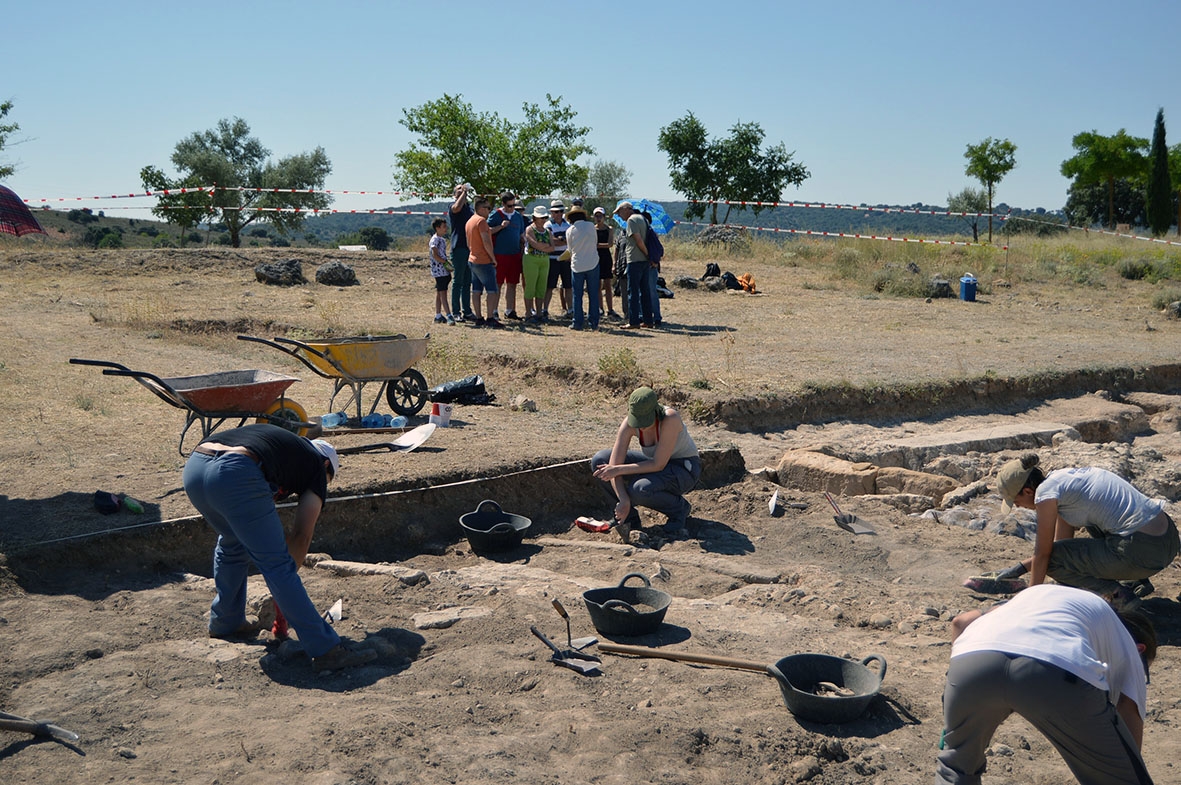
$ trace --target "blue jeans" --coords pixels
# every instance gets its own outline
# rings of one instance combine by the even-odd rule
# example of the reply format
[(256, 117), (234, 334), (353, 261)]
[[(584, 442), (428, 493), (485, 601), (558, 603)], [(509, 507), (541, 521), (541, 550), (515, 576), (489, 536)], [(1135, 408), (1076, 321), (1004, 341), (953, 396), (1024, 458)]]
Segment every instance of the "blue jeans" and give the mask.
[(628, 263), (627, 268), (628, 292), (628, 308), (629, 322), (633, 327), (642, 324), (649, 326), (653, 324), (653, 317), (651, 299), (651, 289), (649, 285), (649, 275), (650, 263), (646, 261)]
[[(700, 458), (684, 459), (671, 459), (662, 471), (643, 474), (623, 475), (633, 510), (641, 506), (655, 510), (670, 517), (668, 530), (678, 530), (685, 526), (683, 496), (697, 484), (701, 473)], [(592, 472), (610, 462), (611, 448), (597, 452), (591, 459)], [(642, 452), (627, 451), (625, 463), (639, 463), (649, 459)], [(610, 481), (603, 483), (609, 495), (616, 498)]]
[[(478, 296), (482, 294), (495, 294), (498, 290), (496, 279), (496, 263), (489, 263), (479, 264), (469, 263), (469, 268), (472, 278), (471, 292)], [(489, 318), (492, 314), (486, 314)]]
[(190, 500), (207, 522), (219, 535), (214, 554), (213, 574), (217, 593), (211, 607), (210, 631), (215, 634), (229, 634), (245, 623), (246, 582), (249, 562), (253, 561), (262, 574), (276, 604), (297, 634), (305, 652), (311, 657), (321, 656), (340, 642), (339, 636), (322, 618), (310, 599), (297, 573), (297, 567), (288, 550), (283, 527), (277, 514), (270, 487), (260, 467), (249, 457), (236, 453), (226, 453), (215, 457), (194, 452), (187, 462), (183, 474), (184, 488)]
[(662, 320), (659, 301), (659, 296), (657, 291), (659, 271), (658, 267), (650, 264), (649, 269), (649, 275), (650, 297), (654, 324), (660, 324)]
[(456, 315), (472, 313), (470, 300), (471, 294), (471, 272), (469, 264), (469, 249), (465, 246), (452, 249), (451, 260), (454, 270), (451, 297), (451, 312)]
[(585, 286), (590, 303), (589, 312), (589, 324), (592, 329), (598, 328), (600, 316), (598, 292), (599, 284), (599, 269), (597, 265), (588, 272), (573, 272), (573, 281), (574, 312), (573, 325), (576, 329), (582, 329), (584, 322), (583, 291)]

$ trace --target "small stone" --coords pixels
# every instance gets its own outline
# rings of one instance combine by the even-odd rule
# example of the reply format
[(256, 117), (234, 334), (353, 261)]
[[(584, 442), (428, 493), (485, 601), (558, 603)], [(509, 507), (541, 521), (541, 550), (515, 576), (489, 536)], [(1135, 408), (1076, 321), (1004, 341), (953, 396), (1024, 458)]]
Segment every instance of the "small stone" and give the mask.
[(927, 616), (934, 618), (939, 618), (941, 611), (938, 609), (933, 607), (929, 607), (924, 608), (923, 613)]
[(914, 631), (915, 627), (912, 623), (906, 622), (900, 622), (897, 626), (898, 631), (903, 634), (909, 633)]
[(827, 611), (830, 618), (836, 620), (843, 618), (843, 609), (838, 604), (833, 604), (828, 607)]
[(653, 704), (652, 703), (651, 699), (646, 699), (638, 704), (637, 708), (651, 708)]
[(795, 782), (803, 782), (808, 781), (821, 774), (822, 770), (818, 758), (806, 758), (795, 761), (790, 765)]
[(869, 617), (867, 621), (868, 625), (876, 629), (884, 629), (893, 625), (893, 621), (891, 617), (880, 612)]
[(510, 401), (510, 410), (515, 411), (537, 412), (537, 403), (524, 395), (515, 395)]
[(994, 743), (988, 750), (986, 754), (991, 756), (1004, 757), (1012, 756), (1014, 753), (1010, 747), (1002, 743)]
[(104, 653), (102, 649), (98, 648), (94, 648), (86, 651), (83, 655), (88, 659), (97, 659), (103, 657)]
[(697, 279), (687, 275), (681, 275), (673, 278), (673, 285), (683, 288), (690, 289), (697, 289), (699, 283)]
[(536, 687), (540, 680), (536, 677), (530, 677), (523, 682), (519, 688), (519, 691), (526, 692), (531, 690)]
[(462, 678), (459, 678), (450, 683), (450, 686), (454, 688), (462, 688), (466, 685)]
[(335, 286), (350, 286), (359, 284), (355, 271), (348, 265), (338, 261), (330, 261), (318, 267), (315, 274), (316, 281), (322, 285)]
[(116, 753), (121, 757), (127, 759), (133, 759), (137, 758), (137, 754), (129, 748), (119, 748)]

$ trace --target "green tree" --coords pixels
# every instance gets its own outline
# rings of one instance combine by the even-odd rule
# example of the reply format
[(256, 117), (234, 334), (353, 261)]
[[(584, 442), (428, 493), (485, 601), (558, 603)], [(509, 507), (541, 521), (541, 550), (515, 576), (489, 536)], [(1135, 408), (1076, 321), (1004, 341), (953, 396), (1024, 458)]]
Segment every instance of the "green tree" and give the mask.
[[(211, 195), (206, 192), (194, 191), (192, 192), (161, 195), (157, 197), (156, 207), (152, 209), (153, 214), (168, 223), (178, 227), (180, 245), (183, 247), (188, 230), (200, 223), (211, 211)], [(198, 187), (202, 185), (197, 176), (191, 174), (185, 178), (173, 179), (166, 176), (162, 170), (150, 165), (141, 169), (140, 176), (143, 187), (151, 192), (171, 191)]]
[(632, 172), (621, 163), (611, 160), (596, 160), (589, 166), (586, 181), (578, 191), (584, 198), (584, 206), (589, 210), (602, 206), (610, 212), (617, 200), (627, 196)]
[(595, 152), (584, 140), (590, 129), (575, 124), (576, 112), (547, 93), (545, 105), (525, 103), (522, 108), (524, 118), (515, 124), (493, 112), (477, 112), (459, 96), (444, 94), (441, 98), (404, 111), (400, 123), (420, 138), (394, 157), (394, 183), (398, 189), (448, 194), (457, 183), (470, 182), (478, 193), (492, 194), (507, 188), (529, 196), (574, 191), (587, 180), (587, 168), (574, 163), (577, 157)]
[[(220, 119), (216, 128), (195, 133), (177, 143), (171, 161), (182, 174), (178, 181), (210, 186), (273, 189), (321, 189), (327, 176), (331, 171), (331, 164), (323, 148), (286, 157), (274, 162), (268, 159), (270, 153), (257, 138), (251, 136), (248, 124), (240, 118)], [(274, 208), (294, 208), (307, 211), (326, 208), (331, 202), (330, 195), (315, 193), (277, 193), (218, 189), (204, 203), (220, 214), (220, 219), (229, 233), (231, 246), (239, 248), (241, 231), (252, 222), (269, 223), (285, 236), (303, 226), (304, 213), (269, 211)]]
[(1177, 209), (1177, 226), (1178, 235), (1181, 236), (1181, 144), (1177, 144), (1170, 148), (1168, 156), (1170, 176), (1171, 181), (1175, 190)]
[(370, 249), (378, 251), (387, 251), (390, 246), (391, 238), (383, 227), (369, 226), (361, 229), (357, 233), (362, 244), (366, 245)]
[(989, 242), (992, 242), (992, 210), (995, 188), (1005, 175), (1016, 166), (1015, 155), (1017, 148), (1009, 139), (995, 140), (989, 137), (979, 143), (967, 146), (964, 156), (968, 161), (965, 172), (968, 176), (976, 178), (985, 187), (987, 194)]
[[(986, 211), (991, 212), (988, 208), (987, 195), (984, 190), (968, 186), (957, 194), (948, 194), (948, 210), (954, 212), (982, 213)], [(973, 241), (978, 243), (978, 233), (979, 215), (960, 216), (971, 228), (973, 232)]]
[(1114, 205), (1116, 179), (1142, 177), (1145, 167), (1145, 160), (1142, 151), (1148, 147), (1148, 139), (1129, 136), (1123, 128), (1111, 136), (1104, 136), (1095, 131), (1079, 133), (1072, 138), (1072, 145), (1077, 152), (1075, 156), (1062, 162), (1060, 170), (1063, 176), (1073, 178), (1077, 184), (1086, 186), (1097, 183), (1106, 183), (1108, 196), (1107, 224), (1114, 229), (1115, 224)]
[[(710, 139), (704, 126), (691, 111), (660, 130), (657, 147), (668, 155), (670, 178), (673, 188), (692, 201), (684, 213), (688, 219), (705, 216), (705, 204), (691, 200), (712, 201), (711, 223), (717, 224), (718, 201), (779, 201), (787, 185), (800, 185), (810, 174), (804, 165), (791, 161), (795, 152), (788, 152), (782, 143), (761, 149), (765, 133), (758, 123), (735, 123), (728, 137)], [(728, 205), (722, 223), (727, 221), (733, 205)], [(755, 215), (768, 207), (751, 206)]]
[(1082, 184), (1076, 181), (1070, 185), (1064, 210), (1071, 224), (1086, 226), (1097, 224), (1103, 225), (1109, 210), (1113, 211), (1113, 223), (1143, 224), (1145, 217), (1144, 191), (1140, 184), (1129, 178), (1117, 178), (1111, 185), (1110, 197), (1107, 183)]
[[(9, 101), (0, 102), (0, 151), (3, 151), (10, 135), (19, 129), (19, 124), (13, 123), (6, 124), (3, 121), (13, 107), (13, 103)], [(15, 171), (15, 167), (11, 165), (5, 165), (0, 162), (0, 179), (11, 176)]]
[(1156, 117), (1153, 136), (1149, 154), (1150, 170), (1146, 194), (1146, 208), (1148, 226), (1154, 236), (1161, 236), (1166, 234), (1172, 222), (1173, 192), (1170, 176), (1166, 131), (1163, 114), (1163, 108), (1159, 108)]

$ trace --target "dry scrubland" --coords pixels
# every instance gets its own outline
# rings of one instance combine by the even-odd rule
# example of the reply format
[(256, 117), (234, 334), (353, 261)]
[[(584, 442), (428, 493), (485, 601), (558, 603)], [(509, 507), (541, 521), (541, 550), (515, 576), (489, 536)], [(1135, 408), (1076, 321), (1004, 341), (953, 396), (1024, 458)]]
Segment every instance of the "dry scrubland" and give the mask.
[[(499, 561), (475, 557), (462, 541), (404, 558), (431, 581), (411, 587), (382, 576), (339, 578), (312, 569), (307, 586), (318, 605), (346, 597), (344, 632), (382, 650), (377, 664), (351, 674), (314, 677), (305, 660), (284, 660), (263, 645), (226, 644), (205, 638), (202, 617), (212, 592), (207, 579), (154, 570), (148, 553), (140, 571), (35, 576), (33, 592), (0, 578), (0, 709), (47, 717), (83, 734), (80, 754), (6, 734), (0, 740), (0, 780), (19, 782), (250, 782), (277, 775), (312, 783), (491, 782), (723, 782), (906, 785), (931, 779), (950, 616), (986, 601), (958, 587), (963, 575), (1027, 554), (1025, 541), (911, 518), (876, 501), (843, 501), (876, 525), (878, 537), (852, 539), (835, 527), (819, 494), (785, 491), (807, 508), (768, 518), (769, 482), (749, 476), (736, 484), (691, 492), (698, 539), (654, 550), (616, 546), (548, 515), (545, 488), (527, 514), (559, 535)], [(675, 289), (663, 331), (575, 333), (560, 325), (498, 332), (432, 325), (432, 293), (422, 251), (359, 255), (293, 249), (94, 251), (43, 249), (34, 242), (0, 241), (0, 322), (9, 339), (0, 370), (0, 464), (0, 552), (30, 542), (191, 512), (181, 489), (176, 441), (183, 417), (133, 383), (65, 364), (70, 356), (110, 359), (168, 376), (254, 367), (301, 375), (289, 393), (312, 413), (326, 412), (330, 385), (276, 352), (233, 340), (234, 333), (301, 336), (432, 332), (431, 353), (419, 367), (431, 383), (482, 372), (501, 405), (520, 392), (537, 401), (538, 413), (514, 412), (505, 406), (457, 408), (456, 423), (412, 456), (376, 455), (350, 459), (333, 494), (424, 484), (583, 457), (612, 438), (629, 386), (648, 381), (697, 420), (692, 429), (702, 447), (738, 442), (752, 469), (792, 444), (793, 434), (736, 433), (714, 420), (720, 404), (740, 397), (767, 401), (810, 389), (931, 389), (964, 377), (997, 380), (1091, 367), (1176, 363), (1181, 327), (1153, 304), (1180, 281), (1176, 251), (1094, 237), (1018, 240), (1009, 252), (872, 242), (758, 241), (742, 255), (672, 242), (665, 277), (700, 276), (707, 260), (757, 278), (760, 296)], [(578, 595), (636, 569), (650, 575), (662, 567), (675, 600), (662, 633), (640, 641), (769, 662), (796, 651), (885, 655), (891, 664), (883, 696), (862, 720), (840, 728), (796, 721), (787, 714), (773, 685), (750, 673), (608, 658), (605, 677), (590, 680), (549, 666), (527, 628), (533, 622), (562, 637), (548, 599), (558, 595), (574, 613), (576, 636), (592, 631)], [(1181, 674), (1176, 662), (1178, 570), (1162, 573), (1150, 609), (1167, 624), (1150, 694), (1146, 758), (1158, 782), (1174, 781)], [(1055, 785), (1069, 778), (1050, 746), (1024, 722), (1009, 721), (998, 735), (989, 767), (992, 781)], [(254, 282), (254, 263), (294, 257), (313, 267), (332, 258), (355, 264), (361, 286), (340, 289), (312, 284), (280, 290)], [(967, 270), (981, 277), (980, 303), (897, 295), (938, 272), (954, 280)], [(150, 515), (102, 517), (89, 508), (95, 488), (129, 493), (147, 503)], [(418, 629), (416, 615), (470, 607), (473, 615), (445, 629)], [(843, 414), (873, 422), (873, 406)], [(899, 432), (938, 426), (905, 422)]]

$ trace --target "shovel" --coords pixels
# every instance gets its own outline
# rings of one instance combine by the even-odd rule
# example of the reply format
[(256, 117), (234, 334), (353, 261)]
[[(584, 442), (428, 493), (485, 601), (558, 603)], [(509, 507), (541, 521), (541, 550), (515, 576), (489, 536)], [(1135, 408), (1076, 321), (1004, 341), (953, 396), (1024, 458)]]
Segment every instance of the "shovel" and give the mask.
[(553, 598), (552, 604), (555, 609), (566, 622), (567, 632), (568, 646), (571, 650), (580, 651), (598, 642), (597, 638), (593, 636), (581, 637), (578, 639), (571, 639), (571, 622), (568, 613), (561, 602), (557, 598)]
[(830, 493), (824, 492), (825, 497), (835, 511), (834, 520), (840, 528), (855, 535), (868, 534), (876, 534), (874, 529), (860, 522), (860, 519), (855, 515), (843, 514)]
[(79, 741), (79, 735), (47, 722), (39, 722), (23, 718), (16, 715), (0, 712), (0, 730), (7, 730), (27, 733), (37, 736), (51, 738), (58, 741), (72, 744)]
[(371, 444), (337, 449), (337, 453), (341, 455), (361, 453), (382, 450), (407, 453), (412, 452), (428, 440), (438, 426), (433, 423), (428, 423), (410, 430), (394, 441)]
[(601, 673), (601, 660), (596, 656), (573, 650), (561, 650), (543, 633), (535, 626), (530, 626), (531, 632), (549, 648), (553, 653), (550, 661), (557, 665), (574, 670), (585, 675), (593, 675)]

